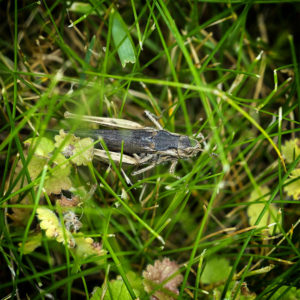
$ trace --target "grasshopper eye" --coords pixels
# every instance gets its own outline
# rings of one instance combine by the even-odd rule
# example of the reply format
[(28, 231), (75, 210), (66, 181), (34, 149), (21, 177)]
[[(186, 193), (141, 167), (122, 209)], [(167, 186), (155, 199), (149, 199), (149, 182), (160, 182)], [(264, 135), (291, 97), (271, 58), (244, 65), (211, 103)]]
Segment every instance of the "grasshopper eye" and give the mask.
[(189, 139), (189, 140), (191, 147), (195, 147), (198, 146), (198, 141), (196, 139), (190, 138)]

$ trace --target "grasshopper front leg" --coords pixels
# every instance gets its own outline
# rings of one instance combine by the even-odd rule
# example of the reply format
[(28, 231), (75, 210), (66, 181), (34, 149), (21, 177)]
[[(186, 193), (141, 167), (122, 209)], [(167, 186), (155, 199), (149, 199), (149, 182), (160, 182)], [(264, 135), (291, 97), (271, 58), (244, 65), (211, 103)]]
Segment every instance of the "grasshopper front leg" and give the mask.
[(174, 174), (175, 172), (176, 167), (178, 163), (178, 160), (174, 160), (171, 164), (170, 169), (169, 170), (170, 174)]
[(138, 170), (134, 172), (132, 172), (132, 176), (135, 176), (145, 172), (153, 168), (158, 164), (154, 163), (148, 166)]

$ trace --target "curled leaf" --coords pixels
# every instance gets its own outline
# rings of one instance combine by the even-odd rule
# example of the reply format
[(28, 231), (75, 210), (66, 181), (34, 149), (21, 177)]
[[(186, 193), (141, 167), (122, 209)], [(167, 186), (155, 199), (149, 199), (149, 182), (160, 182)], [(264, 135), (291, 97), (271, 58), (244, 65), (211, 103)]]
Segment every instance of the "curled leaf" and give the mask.
[(67, 243), (69, 247), (74, 247), (75, 243), (74, 239), (72, 235), (67, 229), (63, 230), (63, 228), (59, 221), (59, 220), (55, 213), (49, 209), (47, 208), (41, 207), (37, 209), (37, 216), (40, 222), (40, 227), (44, 230), (45, 230), (46, 235), (48, 238), (52, 238), (61, 243)]

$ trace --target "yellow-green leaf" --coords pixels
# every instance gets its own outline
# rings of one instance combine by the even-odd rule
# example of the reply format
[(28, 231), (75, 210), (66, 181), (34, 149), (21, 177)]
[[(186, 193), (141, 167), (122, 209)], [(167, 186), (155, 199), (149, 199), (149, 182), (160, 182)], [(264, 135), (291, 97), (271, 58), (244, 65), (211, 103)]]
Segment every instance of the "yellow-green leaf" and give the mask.
[[(60, 166), (56, 167), (55, 168), (53, 172), (49, 174), (49, 177), (45, 180), (44, 187), (47, 193), (47, 194), (54, 193), (52, 194), (57, 194), (61, 193), (62, 190), (68, 190), (72, 187), (72, 183), (69, 177), (69, 176), (71, 172), (71, 166), (69, 162), (66, 162), (66, 163)], [(62, 156), (64, 160), (66, 160), (62, 155), (61, 156)], [(58, 158), (60, 155), (57, 155)]]
[(90, 138), (85, 138), (81, 139), (72, 134), (68, 134), (61, 130), (60, 129), (59, 135), (55, 135), (55, 147), (59, 148), (61, 144), (64, 143), (63, 147), (62, 152), (66, 157), (71, 157), (70, 160), (75, 164), (79, 166), (82, 165), (87, 165), (93, 160), (94, 152), (93, 140)]
[(32, 180), (36, 179), (43, 169), (44, 167), (47, 163), (48, 159), (44, 157), (33, 155), (28, 165), (28, 171)]
[[(53, 168), (49, 168), (47, 176), (44, 183), (44, 187), (48, 195), (49, 194), (53, 193), (55, 194), (59, 194), (63, 188), (65, 190), (71, 189), (72, 183), (69, 177), (71, 170), (71, 166), (70, 164), (63, 155), (59, 153), (55, 156), (54, 160), (54, 164)], [(28, 165), (28, 169), (31, 179), (33, 180), (37, 178), (51, 157), (51, 152), (55, 149), (54, 143), (50, 140), (46, 138), (42, 138), (37, 148)], [(25, 144), (31, 144), (36, 142), (37, 138), (26, 140)], [(63, 164), (57, 168), (56, 166), (57, 164)], [(54, 169), (54, 171), (51, 170)]]
[[(38, 233), (32, 234), (28, 236), (28, 240), (25, 242), (23, 250), (23, 254), (28, 254), (32, 252), (38, 247), (41, 245), (42, 238), (42, 234), (40, 232)], [(21, 247), (22, 243), (19, 243), (19, 250)]]
[(79, 233), (75, 238), (76, 245), (75, 252), (78, 257), (83, 258), (94, 255), (101, 256), (105, 255), (107, 252), (106, 250), (102, 249), (102, 245), (98, 243), (95, 243), (93, 239), (89, 237), (85, 238), (83, 235)]
[[(66, 190), (71, 189), (72, 183), (69, 177), (71, 170), (70, 165), (67, 161), (67, 163), (63, 165), (55, 168), (55, 170), (51, 172), (51, 168), (49, 168), (49, 172), (46, 179), (45, 178), (44, 187), (48, 195), (49, 194), (59, 194), (63, 189)], [(41, 157), (33, 156), (29, 164), (28, 165), (28, 169), (30, 176), (32, 180), (36, 179), (48, 161), (48, 159)], [(65, 161), (66, 159), (61, 155)]]
[[(37, 209), (37, 216), (40, 222), (40, 225), (41, 229), (45, 230), (46, 235), (48, 238), (52, 238), (61, 243), (63, 243), (67, 242), (67, 243), (70, 247), (74, 247), (75, 246), (75, 242), (72, 235), (69, 231), (65, 229), (65, 233), (60, 223), (58, 218), (54, 212), (47, 208), (41, 207)], [(66, 241), (65, 239), (66, 236)]]
[[(98, 287), (94, 290), (93, 295), (90, 299), (93, 300), (99, 299), (108, 300), (117, 300), (115, 299), (124, 300), (131, 300), (132, 298), (124, 282), (120, 276), (116, 280), (112, 280), (109, 282), (110, 288), (110, 292), (106, 286)], [(131, 271), (126, 274), (126, 276), (136, 296), (140, 299), (149, 299), (147, 298), (143, 289), (142, 279), (138, 275)]]
[(210, 259), (209, 259), (206, 264), (203, 272), (201, 278), (201, 282), (205, 284), (211, 284), (215, 283), (220, 282), (226, 279), (229, 274), (231, 270), (231, 267), (227, 259), (220, 257), (214, 257)]
[[(285, 185), (284, 190), (288, 195), (293, 197), (294, 200), (299, 200), (300, 197), (300, 170), (298, 167), (298, 169), (294, 169), (291, 173), (288, 180), (285, 182), (287, 185)], [(291, 183), (287, 184), (289, 182), (287, 181), (293, 180), (291, 179), (296, 179), (293, 181)], [(295, 178), (299, 178), (299, 179), (297, 179)]]
[(33, 143), (33, 147), (35, 147), (35, 143), (38, 142), (40, 142), (39, 143), (35, 150), (35, 155), (45, 157), (49, 157), (49, 153), (51, 153), (54, 149), (54, 143), (50, 139), (43, 137), (40, 138), (36, 137), (35, 138), (31, 138), (26, 140), (24, 143), (26, 145), (32, 145)]
[[(267, 211), (264, 214), (260, 221), (257, 225), (259, 227), (266, 227), (271, 224), (281, 222), (281, 218), (278, 210), (274, 204), (270, 204)], [(249, 220), (249, 225), (254, 226), (257, 219), (264, 208), (265, 207), (265, 203), (254, 203), (250, 205), (249, 205), (247, 209), (247, 212)], [(267, 198), (263, 195), (265, 195), (269, 193), (269, 188), (265, 186), (261, 187), (259, 187), (258, 190), (254, 190), (251, 194), (249, 200), (250, 201), (257, 201), (266, 202)], [(273, 226), (269, 228), (269, 233), (270, 235), (274, 232), (274, 227)], [(279, 232), (279, 228), (277, 225), (275, 232), (277, 233)]]
[(282, 152), (287, 162), (289, 163), (293, 162), (295, 158), (297, 158), (300, 154), (300, 143), (299, 139), (295, 138), (297, 139), (290, 140), (285, 143), (286, 144), (282, 146)]

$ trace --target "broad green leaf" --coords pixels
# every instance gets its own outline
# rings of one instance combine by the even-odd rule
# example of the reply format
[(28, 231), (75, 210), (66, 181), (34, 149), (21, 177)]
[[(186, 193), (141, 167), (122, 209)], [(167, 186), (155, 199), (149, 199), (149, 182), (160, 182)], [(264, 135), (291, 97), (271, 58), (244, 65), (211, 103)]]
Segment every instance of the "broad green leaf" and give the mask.
[(45, 165), (46, 165), (48, 160), (47, 157), (35, 156), (34, 154), (31, 159), (28, 165), (28, 171), (32, 180), (36, 179), (43, 169)]
[[(72, 183), (69, 177), (71, 170), (71, 166), (70, 164), (63, 155), (59, 153), (55, 156), (54, 160), (54, 172), (49, 166), (49, 171), (46, 179), (44, 185), (47, 194), (59, 194), (63, 189), (66, 190), (71, 189)], [(51, 152), (55, 149), (54, 142), (49, 139), (42, 137), (28, 165), (28, 169), (30, 176), (32, 180), (36, 179), (43, 169), (45, 165), (47, 165), (48, 161), (52, 156)], [(31, 138), (26, 141), (25, 144), (30, 145), (36, 143), (38, 140), (38, 138)], [(58, 167), (55, 166), (59, 164), (63, 164)]]
[[(45, 179), (44, 186), (47, 194), (59, 194), (63, 190), (67, 190), (72, 187), (72, 183), (69, 177), (71, 170), (70, 163), (67, 162), (63, 165), (55, 168), (53, 172), (51, 172), (51, 168), (49, 168), (49, 172), (47, 178)], [(28, 165), (28, 169), (30, 176), (32, 180), (36, 179), (42, 170), (44, 166), (48, 163), (48, 160), (49, 159), (37, 156), (33, 156), (29, 164)], [(55, 161), (61, 161), (66, 160), (61, 154), (58, 154)]]
[(117, 49), (118, 55), (120, 59), (123, 68), (125, 67), (127, 63), (135, 63), (136, 61), (136, 57), (132, 40), (129, 32), (127, 26), (120, 15), (116, 10), (113, 10), (111, 18), (112, 18), (112, 35), (115, 46)]
[(26, 140), (24, 143), (26, 145), (32, 145), (32, 143), (34, 148), (36, 142), (39, 142), (34, 154), (39, 156), (48, 157), (50, 153), (54, 150), (54, 143), (50, 139), (43, 137), (40, 138), (36, 137), (35, 138), (31, 138)]
[[(106, 289), (104, 297), (102, 297), (103, 291), (103, 289), (98, 287), (94, 291), (93, 296), (89, 299), (94, 300), (102, 299), (105, 300), (132, 300), (132, 298), (126, 287), (126, 286), (123, 281), (124, 280), (113, 280), (109, 282), (110, 288), (110, 290)], [(111, 290), (111, 295), (110, 293)]]
[[(111, 293), (111, 295), (107, 286), (98, 287), (94, 290), (93, 295), (90, 299), (93, 300), (103, 299), (104, 300), (132, 300), (132, 299), (127, 289), (125, 284), (120, 276), (115, 280), (111, 280), (109, 283)], [(130, 284), (132, 287), (134, 292), (137, 297), (140, 297), (140, 299), (148, 299), (146, 298), (145, 297), (145, 293), (143, 289), (142, 278), (140, 277), (135, 273), (131, 271), (126, 274), (126, 275)], [(104, 297), (102, 299), (101, 297), (104, 293)]]
[(229, 274), (231, 270), (231, 268), (227, 259), (220, 257), (213, 257), (212, 259), (208, 260), (206, 264), (203, 272), (201, 278), (201, 282), (204, 284), (211, 284), (223, 281), (226, 279)]
[(136, 295), (138, 295), (142, 296), (145, 292), (144, 293), (143, 279), (134, 272), (133, 271), (129, 271), (126, 275), (130, 284), (132, 287)]
[(69, 190), (72, 186), (72, 182), (70, 178), (69, 177), (70, 172), (70, 168), (69, 166), (64, 168), (62, 167), (57, 168), (49, 177), (45, 180), (44, 187), (48, 195), (50, 193), (57, 194), (61, 193), (62, 190)]

